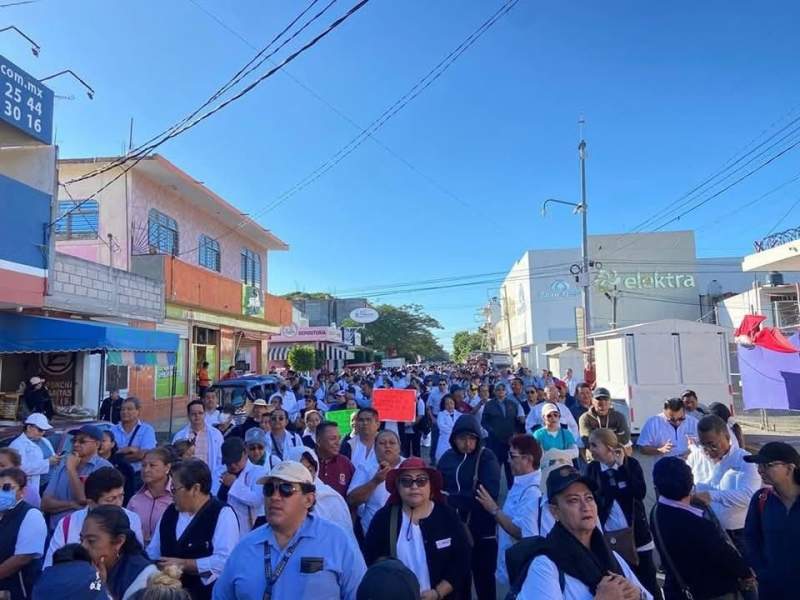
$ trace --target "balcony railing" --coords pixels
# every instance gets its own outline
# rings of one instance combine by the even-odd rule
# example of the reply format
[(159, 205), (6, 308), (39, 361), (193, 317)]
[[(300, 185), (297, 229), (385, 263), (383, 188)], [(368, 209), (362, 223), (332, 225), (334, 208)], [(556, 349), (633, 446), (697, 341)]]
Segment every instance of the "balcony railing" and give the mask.
[(797, 227), (770, 235), (754, 243), (755, 252), (760, 252), (771, 249), (786, 243), (800, 239), (800, 227)]

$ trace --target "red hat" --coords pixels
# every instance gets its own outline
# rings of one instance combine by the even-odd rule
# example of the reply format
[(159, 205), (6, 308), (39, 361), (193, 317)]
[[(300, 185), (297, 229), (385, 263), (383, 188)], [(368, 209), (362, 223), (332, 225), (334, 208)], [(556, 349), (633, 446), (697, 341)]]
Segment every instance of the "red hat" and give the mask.
[(431, 500), (437, 503), (444, 503), (445, 499), (442, 493), (443, 483), (443, 479), (440, 472), (426, 464), (422, 458), (416, 457), (411, 457), (401, 462), (399, 466), (388, 473), (386, 479), (386, 489), (391, 494), (387, 502), (391, 504), (400, 504), (401, 500), (398, 493), (396, 481), (403, 471), (420, 470), (424, 471), (429, 475), (431, 490)]

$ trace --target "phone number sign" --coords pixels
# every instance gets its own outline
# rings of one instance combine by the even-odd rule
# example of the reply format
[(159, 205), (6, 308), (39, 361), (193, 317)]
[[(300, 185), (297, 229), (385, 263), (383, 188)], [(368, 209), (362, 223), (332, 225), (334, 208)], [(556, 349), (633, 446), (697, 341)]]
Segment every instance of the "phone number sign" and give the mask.
[(52, 91), (30, 75), (0, 55), (0, 119), (35, 139), (46, 144), (52, 143), (52, 134), (54, 95)]

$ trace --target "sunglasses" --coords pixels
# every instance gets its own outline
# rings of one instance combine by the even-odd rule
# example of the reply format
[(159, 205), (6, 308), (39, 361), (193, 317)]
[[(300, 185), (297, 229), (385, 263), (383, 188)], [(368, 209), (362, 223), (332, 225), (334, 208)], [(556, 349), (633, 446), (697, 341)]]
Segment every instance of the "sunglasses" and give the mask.
[(529, 395), (535, 395), (537, 392), (534, 390), (528, 390), (527, 393)]
[(282, 415), (271, 415), (270, 418), (271, 421), (284, 421), (285, 419), (286, 418)]
[(414, 486), (421, 488), (426, 487), (429, 483), (430, 479), (426, 476), (421, 476), (415, 479), (410, 477), (402, 477), (397, 480), (400, 486), (407, 489), (411, 488)]
[(285, 482), (278, 483), (268, 482), (263, 485), (263, 495), (268, 498), (272, 497), (277, 489), (280, 496), (284, 498), (288, 498), (294, 495), (298, 490), (293, 483)]
[(17, 489), (15, 486), (9, 483), (4, 483), (0, 488), (3, 492), (16, 491)]

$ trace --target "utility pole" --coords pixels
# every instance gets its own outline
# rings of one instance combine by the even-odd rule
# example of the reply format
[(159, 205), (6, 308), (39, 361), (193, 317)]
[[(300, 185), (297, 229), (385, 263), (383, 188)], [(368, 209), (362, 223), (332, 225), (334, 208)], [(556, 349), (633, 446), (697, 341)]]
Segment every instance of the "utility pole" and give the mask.
[(508, 352), (513, 364), (513, 359), (514, 357), (513, 352), (511, 332), (510, 318), (510, 314), (505, 283), (503, 286), (503, 298), (505, 318), (507, 327), (508, 339)]
[[(580, 210), (582, 217), (582, 265), (583, 303), (585, 319), (584, 322), (585, 338), (589, 344), (589, 336), (591, 332), (591, 312), (590, 308), (591, 300), (591, 288), (588, 239), (588, 222), (587, 217), (588, 207), (586, 193), (586, 141), (582, 138), (578, 144), (581, 181), (581, 197)], [(581, 126), (584, 120), (581, 119)]]

